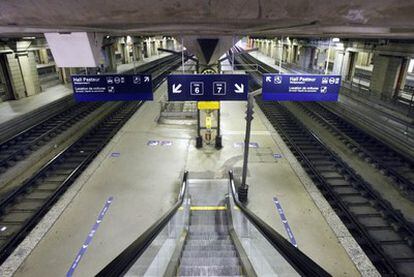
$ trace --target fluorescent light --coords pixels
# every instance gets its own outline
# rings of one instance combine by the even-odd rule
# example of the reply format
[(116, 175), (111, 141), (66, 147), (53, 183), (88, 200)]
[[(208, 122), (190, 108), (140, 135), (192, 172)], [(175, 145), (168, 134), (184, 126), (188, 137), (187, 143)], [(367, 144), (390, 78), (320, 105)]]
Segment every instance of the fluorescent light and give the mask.
[(332, 42), (339, 42), (341, 40), (338, 38), (334, 38), (333, 37)]

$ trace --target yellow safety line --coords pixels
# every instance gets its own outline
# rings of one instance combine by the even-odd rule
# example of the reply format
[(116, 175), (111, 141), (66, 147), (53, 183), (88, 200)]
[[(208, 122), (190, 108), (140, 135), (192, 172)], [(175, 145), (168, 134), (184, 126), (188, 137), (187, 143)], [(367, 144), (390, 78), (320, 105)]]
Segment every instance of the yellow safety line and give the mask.
[(190, 210), (195, 211), (212, 211), (221, 210), (225, 210), (228, 208), (225, 206), (192, 206), (191, 205)]

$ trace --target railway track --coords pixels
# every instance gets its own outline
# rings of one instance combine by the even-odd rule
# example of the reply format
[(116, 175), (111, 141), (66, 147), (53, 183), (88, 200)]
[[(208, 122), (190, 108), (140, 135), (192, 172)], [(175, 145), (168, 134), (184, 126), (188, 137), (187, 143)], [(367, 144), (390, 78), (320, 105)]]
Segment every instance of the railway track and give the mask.
[[(351, 168), (329, 149), (327, 145), (296, 118), (287, 108), (276, 102), (263, 102), (258, 95), (256, 102), (311, 178), (364, 251), (381, 274), (385, 276), (411, 276), (414, 271), (414, 226), (405, 219), (400, 212), (396, 210), (374, 190), (370, 184), (366, 182)], [(259, 72), (253, 72), (251, 89), (257, 89), (261, 87), (261, 73), (268, 73), (260, 65)], [(255, 59), (242, 54), (238, 63), (252, 62), (261, 63)], [(270, 71), (275, 72), (275, 68)]]
[[(38, 172), (28, 179), (16, 189), (3, 198), (0, 203), (0, 264), (4, 261), (59, 198), (82, 172), (100, 151), (135, 112), (141, 107), (144, 102), (136, 102), (126, 102), (116, 103), (113, 110), (107, 115), (99, 120), (88, 132), (57, 155), (40, 169)], [(157, 88), (171, 71), (180, 65), (181, 58), (175, 57), (153, 67), (148, 72), (153, 74), (153, 87)], [(86, 106), (95, 104), (81, 104)]]
[(316, 135), (311, 132), (284, 107), (278, 103), (263, 102), (260, 98), (255, 100), (271, 123), (281, 136), (295, 156), (351, 233), (381, 274), (395, 276), (408, 276), (414, 272), (414, 227), (386, 201), (368, 184), (327, 147)]
[(380, 170), (385, 175), (390, 177), (396, 186), (402, 193), (406, 197), (414, 202), (414, 162), (392, 149), (387, 145), (366, 133), (327, 109), (317, 103), (308, 102), (306, 103), (295, 103), (304, 111), (315, 120), (337, 135), (342, 142), (349, 148), (360, 156), (364, 160)]
[(0, 146), (0, 174), (5, 172), (9, 168), (15, 165), (15, 163), (23, 159), (34, 151), (78, 122), (101, 106), (101, 103), (79, 103), (70, 107), (61, 113), (38, 124), (23, 131), (4, 142)]

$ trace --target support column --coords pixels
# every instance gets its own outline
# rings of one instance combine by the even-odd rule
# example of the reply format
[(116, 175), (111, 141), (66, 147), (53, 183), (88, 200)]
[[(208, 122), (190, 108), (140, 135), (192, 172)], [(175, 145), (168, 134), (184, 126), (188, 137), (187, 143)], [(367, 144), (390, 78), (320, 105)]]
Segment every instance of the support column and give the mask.
[(43, 64), (47, 64), (49, 63), (49, 59), (48, 55), (47, 50), (46, 48), (42, 48), (40, 49), (39, 50), (39, 55), (40, 63)]
[(313, 62), (312, 58), (314, 55), (314, 49), (313, 47), (303, 46), (301, 49), (301, 53), (299, 57), (299, 64), (301, 68), (306, 69), (312, 69), (313, 67), (312, 60)]
[[(19, 99), (40, 93), (41, 90), (38, 76), (36, 64), (35, 57), (33, 52), (28, 52), (27, 49), (30, 45), (30, 41), (28, 44), (25, 40), (23, 43), (15, 42), (11, 47), (16, 53), (8, 54), (6, 55), (8, 72), (11, 80), (11, 85), (13, 90), (13, 94), (15, 99)], [(24, 43), (24, 47), (22, 46)]]
[(115, 49), (116, 45), (115, 43), (111, 43), (105, 46), (104, 45), (105, 59), (105, 65), (107, 69), (108, 72), (116, 72), (117, 67), (116, 60)]
[(129, 46), (127, 42), (124, 44), (122, 45), (124, 45), (123, 49), (124, 53), (123, 51), (124, 59), (125, 63), (128, 64), (132, 62), (131, 60), (129, 48), (130, 48), (130, 44)]
[(347, 51), (344, 56), (343, 65), (342, 70), (343, 68), (343, 79), (347, 80), (348, 81), (352, 81), (355, 73), (355, 67), (358, 53), (357, 52)]
[(373, 59), (374, 65), (371, 79), (370, 88), (372, 91), (385, 98), (389, 99), (397, 97), (399, 90), (403, 88), (405, 84), (405, 80), (407, 69), (408, 63), (406, 58), (402, 57), (392, 56), (388, 56), (376, 54)]
[(332, 72), (333, 74), (342, 75), (342, 69), (344, 60), (345, 52), (342, 50), (336, 50), (334, 59), (333, 72)]

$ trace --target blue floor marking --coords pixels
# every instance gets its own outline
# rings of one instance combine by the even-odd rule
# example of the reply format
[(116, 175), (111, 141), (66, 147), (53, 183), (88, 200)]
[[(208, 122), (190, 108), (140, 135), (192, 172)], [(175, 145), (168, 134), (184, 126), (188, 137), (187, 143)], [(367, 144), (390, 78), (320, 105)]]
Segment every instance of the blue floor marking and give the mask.
[(290, 241), (293, 246), (298, 247), (297, 243), (294, 236), (287, 219), (285, 215), (284, 211), (277, 197), (273, 197), (273, 201), (279, 214), (285, 229)]
[(105, 204), (92, 228), (89, 233), (85, 241), (79, 251), (75, 259), (66, 275), (67, 277), (71, 277), (73, 274), (83, 256), (86, 252), (87, 248), (91, 242), (98, 228), (110, 206), (113, 200), (113, 197), (109, 197), (105, 203)]

